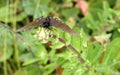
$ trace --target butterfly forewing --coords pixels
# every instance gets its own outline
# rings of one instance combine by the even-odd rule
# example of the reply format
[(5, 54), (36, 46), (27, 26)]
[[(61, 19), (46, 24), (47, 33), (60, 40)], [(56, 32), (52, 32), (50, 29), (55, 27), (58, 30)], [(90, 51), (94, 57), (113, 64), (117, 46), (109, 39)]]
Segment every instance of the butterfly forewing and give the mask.
[(70, 27), (63, 23), (59, 20), (55, 18), (51, 18), (50, 23), (52, 25), (57, 28), (59, 28), (64, 31), (76, 36), (79, 36), (79, 34), (71, 29)]
[(19, 29), (14, 32), (19, 32), (23, 30), (25, 30), (36, 27), (37, 26), (42, 25), (42, 24), (45, 20), (46, 19), (42, 17), (30, 23)]

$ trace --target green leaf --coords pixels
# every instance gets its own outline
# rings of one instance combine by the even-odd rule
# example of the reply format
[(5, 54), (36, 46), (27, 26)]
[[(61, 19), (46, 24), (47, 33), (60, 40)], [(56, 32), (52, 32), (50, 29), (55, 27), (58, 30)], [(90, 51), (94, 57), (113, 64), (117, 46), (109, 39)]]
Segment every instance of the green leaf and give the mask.
[(117, 62), (117, 61), (120, 57), (120, 38), (117, 38), (113, 40), (107, 48), (105, 54), (104, 63), (108, 65), (110, 65), (115, 62)]
[(23, 68), (16, 71), (14, 75), (35, 75), (33, 74), (38, 75), (42, 75), (41, 69), (38, 67), (40, 66), (36, 66), (30, 65), (28, 66)]
[(8, 3), (10, 2), (7, 0), (0, 0), (1, 5), (0, 3), (0, 8), (3, 7)]
[(48, 6), (51, 0), (42, 0), (39, 2), (43, 5), (44, 5)]
[[(39, 0), (29, 0), (31, 1), (27, 0), (25, 0), (22, 2), (24, 9), (25, 7), (25, 12), (29, 15), (34, 15), (34, 18), (38, 18), (44, 15), (45, 14), (43, 13), (48, 14), (48, 7), (44, 5), (41, 5)], [(48, 2), (47, 0), (46, 3)]]
[(56, 63), (54, 62), (50, 64), (49, 64), (44, 67), (44, 73), (43, 71), (44, 74), (42, 75), (47, 75), (51, 74), (54, 70), (56, 66)]
[(39, 62), (39, 59), (33, 58), (34, 59), (29, 59), (29, 60), (23, 63), (23, 66), (29, 65), (37, 62), (38, 60)]
[(49, 46), (53, 49), (57, 49), (62, 48), (65, 44), (60, 42), (58, 39), (58, 38), (54, 39), (52, 41), (52, 46)]
[(67, 9), (62, 10), (61, 14), (62, 12), (62, 15), (66, 18), (70, 18), (68, 17), (74, 16), (79, 13), (79, 9), (77, 8), (71, 8)]
[(15, 9), (13, 7), (14, 4), (10, 4), (10, 5), (2, 7), (1, 9), (0, 7), (0, 21), (7, 22), (5, 23), (11, 22), (12, 23), (16, 16), (16, 21), (21, 21), (26, 17), (27, 17), (26, 13), (25, 12), (21, 12), (14, 17), (14, 15), (15, 15), (17, 11), (15, 12), (14, 13)]
[(99, 44), (100, 43), (94, 43), (92, 44), (88, 44), (88, 50), (85, 52), (87, 52), (86, 55), (87, 53), (87, 58), (89, 61), (90, 62), (95, 65), (95, 63), (99, 63), (100, 61), (101, 55), (104, 49), (104, 46)]
[(6, 48), (6, 50), (4, 50), (4, 48), (0, 46), (0, 62), (4, 62), (6, 60), (10, 58), (13, 53), (13, 48), (12, 47), (8, 45)]
[(13, 43), (13, 38), (12, 34), (8, 29), (1, 25), (5, 25), (1, 23), (0, 24), (0, 33), (1, 31), (0, 36), (0, 62), (2, 62), (8, 59), (12, 56), (13, 52), (13, 45), (12, 47)]

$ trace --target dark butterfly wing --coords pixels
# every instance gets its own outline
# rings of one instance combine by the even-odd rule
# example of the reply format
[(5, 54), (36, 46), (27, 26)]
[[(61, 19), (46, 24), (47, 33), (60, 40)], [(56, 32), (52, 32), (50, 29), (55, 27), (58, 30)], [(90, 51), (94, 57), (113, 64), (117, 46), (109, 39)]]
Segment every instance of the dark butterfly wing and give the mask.
[(46, 19), (42, 17), (30, 23), (19, 29), (14, 32), (19, 32), (23, 30), (25, 30), (36, 27), (37, 26), (42, 25), (42, 24), (45, 20)]
[(79, 33), (76, 32), (71, 29), (70, 27), (63, 23), (59, 20), (56, 18), (51, 18), (50, 20), (50, 24), (57, 28), (58, 28), (64, 31), (76, 36), (80, 36)]

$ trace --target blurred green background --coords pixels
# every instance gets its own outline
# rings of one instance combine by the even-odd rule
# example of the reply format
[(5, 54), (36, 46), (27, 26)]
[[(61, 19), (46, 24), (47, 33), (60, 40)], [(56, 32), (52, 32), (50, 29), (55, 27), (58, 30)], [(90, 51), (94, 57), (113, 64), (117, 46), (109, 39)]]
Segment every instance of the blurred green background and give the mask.
[[(0, 75), (120, 75), (120, 0), (0, 0)], [(80, 33), (79, 37), (71, 35), (59, 29), (53, 27), (51, 30), (52, 33), (58, 37), (55, 38), (49, 37), (49, 38), (46, 43), (43, 43), (43, 40), (35, 39), (34, 35), (38, 29), (39, 28), (34, 28), (16, 33), (12, 32), (26, 25), (42, 16), (44, 17), (49, 16), (51, 16), (56, 17), (60, 19), (76, 32)], [(85, 60), (85, 62), (81, 63), (76, 55), (80, 55), (81, 58)], [(74, 50), (69, 48), (69, 44), (79, 52), (78, 54), (73, 51)], [(58, 40), (61, 38), (65, 40), (64, 43)]]

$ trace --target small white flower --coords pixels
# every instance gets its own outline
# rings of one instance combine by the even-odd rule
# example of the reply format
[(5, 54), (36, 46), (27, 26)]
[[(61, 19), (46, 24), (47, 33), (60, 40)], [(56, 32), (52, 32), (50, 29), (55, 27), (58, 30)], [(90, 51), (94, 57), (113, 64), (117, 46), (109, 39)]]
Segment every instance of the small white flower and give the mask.
[(38, 39), (43, 43), (47, 43), (49, 40), (51, 34), (52, 36), (52, 32), (48, 29), (41, 27), (43, 28), (40, 28), (37, 30), (35, 35), (33, 36)]

